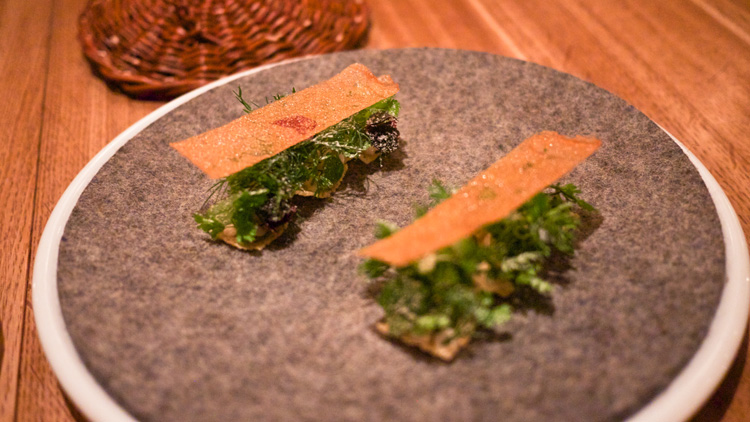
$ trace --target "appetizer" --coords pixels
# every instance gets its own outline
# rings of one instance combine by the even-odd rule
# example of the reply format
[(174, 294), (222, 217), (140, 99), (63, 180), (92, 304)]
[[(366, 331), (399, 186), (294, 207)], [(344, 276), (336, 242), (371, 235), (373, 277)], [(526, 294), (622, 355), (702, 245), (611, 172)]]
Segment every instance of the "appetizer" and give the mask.
[(431, 196), (437, 204), (410, 225), (400, 230), (388, 223), (380, 223), (375, 235), (381, 240), (359, 251), (359, 255), (368, 258), (362, 265), (363, 272), (379, 286), (378, 303), (384, 308), (385, 316), (375, 327), (383, 335), (397, 339), (447, 361), (451, 361), (479, 329), (495, 327), (510, 319), (512, 295), (519, 289), (531, 289), (541, 294), (548, 294), (553, 286), (541, 277), (544, 261), (555, 251), (572, 254), (580, 209), (593, 210), (591, 206), (577, 196), (581, 192), (572, 184), (561, 186), (554, 183), (599, 148), (601, 142), (596, 139), (580, 137), (568, 138), (553, 132), (542, 132), (531, 137), (452, 194), (440, 182), (431, 188)]
[(400, 104), (393, 96), (398, 92), (398, 85), (388, 76), (375, 77), (363, 64), (352, 64), (331, 79), (287, 96), (276, 95), (273, 101), (261, 108), (255, 108), (244, 100), (240, 90), (236, 95), (245, 107), (246, 115), (223, 126), (170, 145), (210, 177), (218, 179), (209, 198), (218, 193), (222, 196), (205, 211), (193, 215), (199, 227), (217, 239), (242, 249), (261, 249), (280, 236), (297, 211), (292, 198), (299, 195), (323, 198), (329, 196), (337, 189), (347, 170), (347, 162), (355, 158), (368, 163), (399, 148), (399, 133), (396, 126)]

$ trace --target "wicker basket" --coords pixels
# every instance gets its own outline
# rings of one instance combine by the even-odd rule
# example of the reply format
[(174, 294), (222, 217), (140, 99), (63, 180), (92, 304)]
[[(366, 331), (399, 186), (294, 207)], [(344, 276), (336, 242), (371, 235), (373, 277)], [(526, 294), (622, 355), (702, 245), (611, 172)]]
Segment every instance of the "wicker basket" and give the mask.
[(172, 98), (223, 76), (263, 64), (298, 56), (331, 52), (354, 48), (364, 41), (367, 32), (369, 11), (363, 0), (140, 0), (90, 0), (79, 19), (79, 37), (84, 53), (97, 73), (111, 85), (134, 97), (158, 99)]

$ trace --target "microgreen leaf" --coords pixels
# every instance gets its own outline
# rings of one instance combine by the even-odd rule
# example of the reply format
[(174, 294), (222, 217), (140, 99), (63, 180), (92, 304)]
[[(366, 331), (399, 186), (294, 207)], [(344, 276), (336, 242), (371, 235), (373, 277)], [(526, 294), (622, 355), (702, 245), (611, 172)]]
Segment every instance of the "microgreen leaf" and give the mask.
[(377, 239), (383, 239), (390, 236), (398, 230), (398, 226), (393, 223), (381, 220), (377, 222), (374, 234)]
[(368, 277), (372, 279), (382, 276), (389, 267), (387, 263), (373, 259), (367, 259), (362, 263), (360, 267), (360, 271)]
[(216, 239), (219, 235), (225, 228), (225, 225), (219, 221), (213, 218), (209, 217), (205, 217), (199, 214), (194, 214), (194, 220), (198, 223), (198, 227), (211, 235), (212, 239)]

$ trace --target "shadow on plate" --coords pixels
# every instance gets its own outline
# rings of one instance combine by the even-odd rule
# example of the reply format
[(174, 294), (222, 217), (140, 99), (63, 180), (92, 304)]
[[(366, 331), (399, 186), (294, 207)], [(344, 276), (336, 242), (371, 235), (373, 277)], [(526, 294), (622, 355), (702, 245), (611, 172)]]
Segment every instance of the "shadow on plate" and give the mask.
[[(738, 386), (742, 377), (745, 366), (748, 353), (748, 332), (746, 331), (737, 355), (725, 378), (714, 393), (698, 412), (689, 422), (717, 422), (722, 421), (737, 391)], [(735, 411), (735, 419), (737, 414)]]
[[(509, 300), (515, 311), (523, 313), (531, 311), (544, 315), (552, 316), (555, 311), (551, 296), (542, 294), (527, 286), (519, 286)], [(540, 277), (556, 286), (567, 287), (571, 282), (567, 275), (569, 270), (573, 268), (571, 262), (574, 256), (554, 250), (551, 255), (546, 261)], [(578, 249), (581, 243), (590, 236), (601, 226), (603, 219), (600, 213), (582, 210), (580, 215), (581, 223), (577, 231), (574, 249)]]

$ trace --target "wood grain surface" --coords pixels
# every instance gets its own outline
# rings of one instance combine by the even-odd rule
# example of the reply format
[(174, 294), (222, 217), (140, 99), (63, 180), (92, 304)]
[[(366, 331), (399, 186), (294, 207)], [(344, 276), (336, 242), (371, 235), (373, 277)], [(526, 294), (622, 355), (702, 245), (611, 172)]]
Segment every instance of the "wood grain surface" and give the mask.
[[(695, 0), (655, 2), (644, 0), (572, 0), (564, 2), (495, 0), (370, 0), (373, 13), (368, 49), (426, 46), (478, 50), (527, 60), (567, 72), (594, 83), (627, 100), (683, 142), (715, 176), (735, 208), (746, 234), (750, 233), (750, 25), (750, 3), (746, 0)], [(5, 94), (0, 106), (0, 247), (0, 322), (0, 421), (85, 421), (63, 395), (39, 346), (30, 303), (31, 267), (41, 233), (54, 205), (80, 169), (115, 136), (162, 103), (136, 101), (109, 90), (101, 80), (92, 75), (76, 39), (76, 20), (86, 0), (0, 1), (0, 91)], [(735, 422), (750, 420), (750, 370), (745, 363), (748, 355), (747, 338), (722, 385), (693, 420)]]

